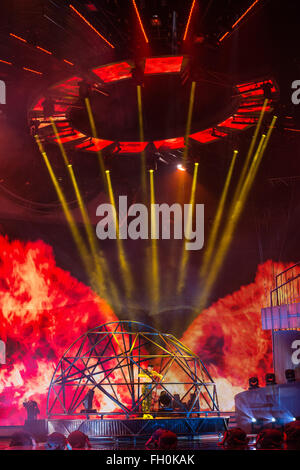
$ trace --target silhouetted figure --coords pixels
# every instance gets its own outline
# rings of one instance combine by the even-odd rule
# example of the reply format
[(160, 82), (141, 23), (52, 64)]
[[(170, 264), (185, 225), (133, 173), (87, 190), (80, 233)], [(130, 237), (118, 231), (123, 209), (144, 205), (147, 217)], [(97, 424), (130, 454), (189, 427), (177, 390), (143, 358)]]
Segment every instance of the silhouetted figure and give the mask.
[(27, 412), (27, 422), (31, 422), (37, 420), (38, 414), (40, 414), (40, 411), (37, 402), (33, 400), (31, 400), (23, 402), (23, 406), (24, 406)]

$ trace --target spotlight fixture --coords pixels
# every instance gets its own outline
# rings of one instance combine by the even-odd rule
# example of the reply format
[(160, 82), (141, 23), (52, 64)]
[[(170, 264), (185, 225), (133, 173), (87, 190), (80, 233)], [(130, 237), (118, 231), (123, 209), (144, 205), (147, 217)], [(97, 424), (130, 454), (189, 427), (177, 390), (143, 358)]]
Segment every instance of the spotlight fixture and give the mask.
[(157, 16), (159, 15), (153, 15), (151, 19), (151, 23), (153, 27), (160, 27), (161, 25), (161, 21), (159, 17)]
[(186, 170), (185, 166), (184, 168), (182, 164), (178, 164), (177, 167), (178, 170), (181, 171), (185, 172)]
[(268, 386), (272, 385), (276, 385), (276, 378), (274, 373), (267, 373), (265, 376), (266, 385)]
[(252, 417), (251, 422), (253, 423), (257, 422), (256, 418)]
[(292, 369), (289, 369), (285, 370), (285, 376), (288, 383), (293, 382), (295, 382), (295, 371)]
[(255, 376), (249, 378), (249, 390), (251, 389), (255, 389), (259, 388), (259, 381), (257, 377)]

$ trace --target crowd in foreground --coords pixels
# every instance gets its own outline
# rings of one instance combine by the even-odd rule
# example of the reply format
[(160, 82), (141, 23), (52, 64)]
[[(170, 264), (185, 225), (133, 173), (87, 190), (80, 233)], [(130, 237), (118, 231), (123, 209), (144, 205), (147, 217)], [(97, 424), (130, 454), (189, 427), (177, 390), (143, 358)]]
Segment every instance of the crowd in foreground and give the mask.
[[(250, 440), (246, 433), (238, 427), (225, 431), (223, 438), (218, 445), (226, 449), (246, 450), (252, 448), (267, 450), (300, 450), (300, 420), (296, 420), (285, 425), (284, 430), (267, 428), (259, 432), (254, 443), (249, 444)], [(39, 449), (54, 450), (88, 450), (92, 448), (89, 437), (79, 430), (71, 433), (67, 437), (60, 433), (54, 432), (48, 436), (44, 446), (38, 446), (34, 438), (29, 433), (23, 432), (16, 433), (12, 436), (8, 449), (29, 450)], [(145, 449), (168, 450), (176, 450), (178, 442), (177, 435), (171, 431), (164, 429), (157, 429), (145, 444)]]

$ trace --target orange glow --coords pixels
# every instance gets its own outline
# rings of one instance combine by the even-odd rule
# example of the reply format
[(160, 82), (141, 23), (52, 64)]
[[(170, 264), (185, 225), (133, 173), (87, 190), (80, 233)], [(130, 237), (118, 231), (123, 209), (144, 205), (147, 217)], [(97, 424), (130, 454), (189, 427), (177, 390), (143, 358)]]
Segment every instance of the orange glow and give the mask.
[(7, 61), (3, 60), (0, 59), (0, 62), (8, 65), (12, 65), (12, 63)]
[(37, 71), (26, 67), (23, 67), (23, 69), (32, 73), (40, 75), (43, 75), (42, 72)]
[(16, 35), (12, 33), (10, 33), (10, 37), (11, 36), (25, 43), (27, 43), (27, 41), (23, 38)]
[(236, 28), (234, 27), (237, 26), (237, 25), (247, 14), (258, 2), (260, 0), (255, 0), (252, 4), (241, 16), (233, 25), (232, 28)]
[(64, 58), (64, 62), (72, 66), (74, 66), (74, 63), (71, 62), (65, 59)]
[(112, 48), (114, 48), (114, 47), (105, 37), (101, 35), (97, 29), (79, 12), (74, 6), (70, 5), (68, 6), (86, 23), (99, 37), (103, 40)]
[(185, 42), (189, 28), (192, 15), (195, 5), (195, 1), (197, 0), (193, 0), (193, 1), (190, 11), (186, 27), (183, 39)]
[(46, 53), (47, 54), (52, 55), (52, 52), (49, 51), (39, 46), (36, 46), (37, 49), (41, 50), (41, 51)]
[(149, 41), (143, 26), (143, 24), (138, 10), (135, 0), (131, 0), (133, 1), (133, 3), (135, 10), (140, 26), (145, 39), (146, 43), (149, 43)]

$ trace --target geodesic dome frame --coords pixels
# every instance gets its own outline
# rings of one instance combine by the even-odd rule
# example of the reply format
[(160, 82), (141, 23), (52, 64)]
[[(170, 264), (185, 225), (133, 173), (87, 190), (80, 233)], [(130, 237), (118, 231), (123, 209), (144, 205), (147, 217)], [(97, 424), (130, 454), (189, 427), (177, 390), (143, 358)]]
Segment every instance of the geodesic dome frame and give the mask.
[(156, 396), (163, 391), (169, 396), (178, 413), (189, 416), (193, 414), (219, 412), (217, 392), (215, 384), (200, 358), (171, 334), (162, 333), (140, 322), (128, 321), (120, 321), (107, 323), (88, 331), (77, 339), (62, 356), (53, 375), (48, 391), (47, 410), (48, 417), (61, 416), (75, 417), (85, 412), (82, 406), (89, 390), (94, 391), (97, 405), (101, 409), (95, 413), (102, 416), (109, 415), (123, 415), (128, 418), (142, 414), (141, 405), (146, 396), (143, 392), (143, 380), (138, 374), (147, 374), (147, 366), (150, 362), (154, 365), (154, 369), (162, 375), (162, 379), (152, 380), (149, 394)]

